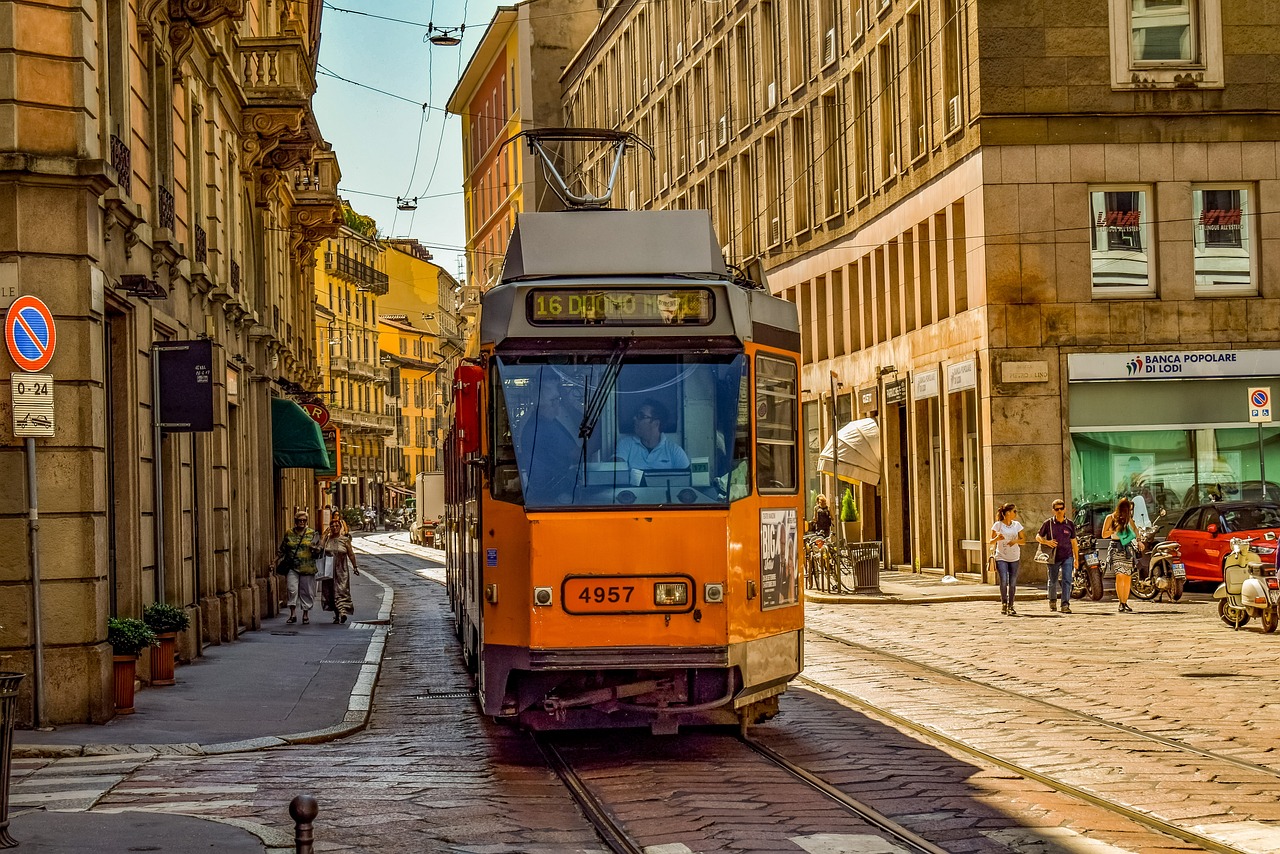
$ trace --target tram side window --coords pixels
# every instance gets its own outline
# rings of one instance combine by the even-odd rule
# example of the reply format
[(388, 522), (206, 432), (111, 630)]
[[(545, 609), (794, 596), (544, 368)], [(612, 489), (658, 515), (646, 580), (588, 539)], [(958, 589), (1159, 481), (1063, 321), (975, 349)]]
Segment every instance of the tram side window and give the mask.
[(798, 429), (797, 422), (798, 388), (798, 370), (795, 362), (761, 355), (756, 358), (755, 412), (756, 416), (756, 470), (758, 489), (762, 494), (777, 493), (794, 493), (798, 487)]

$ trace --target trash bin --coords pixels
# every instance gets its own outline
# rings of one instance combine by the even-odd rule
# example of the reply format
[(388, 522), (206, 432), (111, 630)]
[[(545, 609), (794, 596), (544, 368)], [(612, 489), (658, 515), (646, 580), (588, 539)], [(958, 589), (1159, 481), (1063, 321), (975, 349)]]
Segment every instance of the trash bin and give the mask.
[(881, 559), (881, 544), (878, 540), (869, 542), (853, 543), (849, 545), (850, 559), (854, 569), (855, 592), (879, 592)]
[(0, 848), (9, 848), (16, 847), (18, 843), (10, 837), (8, 832), (9, 822), (9, 791), (10, 787), (12, 738), (19, 684), (24, 677), (22, 673), (0, 672)]

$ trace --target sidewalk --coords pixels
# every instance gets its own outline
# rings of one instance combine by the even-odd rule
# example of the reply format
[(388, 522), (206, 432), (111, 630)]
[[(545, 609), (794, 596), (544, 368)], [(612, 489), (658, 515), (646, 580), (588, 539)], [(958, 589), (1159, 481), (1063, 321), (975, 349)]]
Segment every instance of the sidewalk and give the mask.
[[(957, 578), (927, 573), (918, 573), (895, 571), (880, 571), (879, 592), (829, 593), (808, 589), (804, 592), (807, 600), (829, 604), (889, 604), (924, 605), (954, 602), (1000, 601), (999, 588), (993, 584), (982, 584), (977, 574), (963, 574)], [(1044, 601), (1049, 597), (1043, 585), (1019, 585), (1016, 594), (1017, 601)]]
[[(66, 725), (47, 732), (16, 730), (14, 736), (9, 830), (22, 849), (57, 854), (92, 851), (104, 853), (170, 849), (174, 839), (200, 840), (199, 847), (238, 854), (293, 849), (291, 832), (287, 839), (271, 828), (241, 828), (193, 817), (142, 812), (57, 811), (45, 795), (24, 796), (22, 781), (38, 763), (23, 760), (155, 753), (209, 755), (332, 740), (358, 732), (366, 726), (391, 616), (392, 591), (367, 571), (351, 580), (356, 613), (346, 624), (334, 624), (330, 613), (314, 608), (310, 625), (286, 623), (287, 612), (266, 619), (261, 630), (246, 633), (234, 642), (205, 648), (202, 658), (176, 669), (176, 685), (138, 690), (134, 714), (116, 717), (105, 725)], [(288, 822), (288, 804), (280, 804), (282, 822)]]

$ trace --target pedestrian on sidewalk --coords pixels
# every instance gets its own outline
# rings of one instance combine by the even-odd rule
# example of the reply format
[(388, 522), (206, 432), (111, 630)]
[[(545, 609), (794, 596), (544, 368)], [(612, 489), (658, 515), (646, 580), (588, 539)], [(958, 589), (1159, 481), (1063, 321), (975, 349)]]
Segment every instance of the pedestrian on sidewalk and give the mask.
[(811, 532), (820, 534), (824, 537), (829, 537), (832, 523), (832, 518), (827, 498), (824, 494), (819, 494), (816, 499), (816, 505), (814, 514), (814, 518), (811, 524)]
[(1013, 503), (1006, 503), (999, 508), (996, 520), (991, 529), (989, 542), (992, 546), (998, 575), (1002, 606), (1001, 613), (1010, 616), (1017, 616), (1014, 605), (1021, 551), (1024, 540), (1023, 526), (1017, 519), (1017, 509)]
[(334, 517), (322, 540), (320, 548), (329, 558), (332, 564), (331, 576), (321, 581), (322, 606), (333, 613), (333, 623), (345, 623), (349, 615), (353, 614), (353, 602), (350, 590), (350, 574), (359, 575), (350, 534), (340, 517)]
[(1074, 521), (1065, 517), (1066, 507), (1064, 499), (1056, 499), (1052, 505), (1052, 517), (1046, 520), (1037, 534), (1037, 542), (1052, 549), (1047, 569), (1048, 577), (1047, 589), (1050, 611), (1058, 610), (1058, 596), (1060, 583), (1061, 613), (1071, 613), (1070, 603), (1074, 568), (1078, 560), (1078, 543)]
[(316, 561), (320, 538), (318, 532), (308, 526), (309, 515), (306, 510), (298, 510), (295, 514), (293, 528), (286, 532), (280, 544), (278, 560), (283, 561), (288, 565), (287, 580), (288, 604), (290, 615), (286, 622), (291, 623), (297, 622), (296, 610), (300, 603), (303, 611), (302, 623), (309, 624), (309, 612), (314, 604)]
[(1116, 596), (1119, 604), (1118, 609), (1121, 613), (1132, 613), (1133, 609), (1127, 604), (1131, 586), (1131, 576), (1136, 554), (1142, 548), (1133, 517), (1133, 503), (1128, 497), (1121, 497), (1117, 503), (1113, 512), (1104, 519), (1102, 535), (1109, 543), (1108, 562), (1115, 575)]

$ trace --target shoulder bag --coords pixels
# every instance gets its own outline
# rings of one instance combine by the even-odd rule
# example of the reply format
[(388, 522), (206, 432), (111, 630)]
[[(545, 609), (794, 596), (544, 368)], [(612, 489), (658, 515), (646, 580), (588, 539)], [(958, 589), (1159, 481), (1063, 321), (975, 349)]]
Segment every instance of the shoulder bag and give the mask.
[[(1051, 562), (1051, 556), (1045, 545), (1041, 543), (1037, 543), (1037, 550), (1034, 556), (1034, 562), (1041, 564), (1047, 564)], [(1053, 532), (1052, 525), (1052, 519), (1048, 519), (1045, 524), (1048, 528), (1051, 537)], [(1044, 525), (1040, 530), (1045, 530)]]

